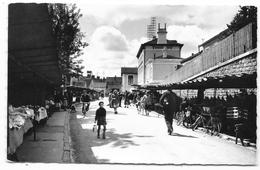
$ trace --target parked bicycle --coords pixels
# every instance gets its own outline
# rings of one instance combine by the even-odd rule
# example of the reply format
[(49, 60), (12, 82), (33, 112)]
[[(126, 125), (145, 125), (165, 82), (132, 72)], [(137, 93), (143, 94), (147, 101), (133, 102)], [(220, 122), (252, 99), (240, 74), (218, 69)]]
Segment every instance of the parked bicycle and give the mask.
[(207, 129), (207, 132), (210, 132), (212, 136), (214, 134), (218, 135), (220, 132), (222, 125), (219, 117), (214, 115), (213, 114), (210, 107), (202, 107), (202, 109), (200, 113), (196, 115), (198, 116), (196, 120), (193, 124), (192, 126), (192, 130), (198, 129), (196, 128), (201, 125), (203, 128)]
[(190, 106), (185, 107), (182, 111), (178, 112), (177, 112), (175, 116), (176, 116), (177, 124), (178, 126), (182, 125), (187, 128), (192, 128), (192, 126), (194, 122), (195, 118), (194, 120), (194, 112), (192, 107)]

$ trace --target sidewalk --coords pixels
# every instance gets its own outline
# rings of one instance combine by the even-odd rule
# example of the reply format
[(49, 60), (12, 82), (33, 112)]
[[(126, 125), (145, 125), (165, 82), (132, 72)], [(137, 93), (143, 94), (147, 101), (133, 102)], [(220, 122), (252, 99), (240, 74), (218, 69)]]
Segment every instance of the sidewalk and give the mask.
[(55, 112), (48, 120), (46, 124), (42, 127), (38, 127), (36, 130), (36, 140), (34, 140), (34, 133), (29, 134), (31, 135), (24, 136), (24, 140), (22, 145), (18, 147), (16, 152), (19, 162), (30, 162), (53, 163), (69, 163), (73, 162), (72, 159), (70, 145), (71, 141), (70, 138), (69, 119), (69, 115), (67, 111), (62, 111), (60, 112)]

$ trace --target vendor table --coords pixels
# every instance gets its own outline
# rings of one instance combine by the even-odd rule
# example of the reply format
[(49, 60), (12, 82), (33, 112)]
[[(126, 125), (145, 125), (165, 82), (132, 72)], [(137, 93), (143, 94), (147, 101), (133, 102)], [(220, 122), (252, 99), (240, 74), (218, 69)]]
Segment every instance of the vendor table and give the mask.
[(24, 124), (20, 129), (16, 128), (12, 129), (9, 129), (9, 143), (8, 150), (8, 154), (14, 154), (16, 150), (23, 142), (23, 136), (29, 129), (33, 127), (33, 125), (31, 119), (26, 119), (25, 123)]

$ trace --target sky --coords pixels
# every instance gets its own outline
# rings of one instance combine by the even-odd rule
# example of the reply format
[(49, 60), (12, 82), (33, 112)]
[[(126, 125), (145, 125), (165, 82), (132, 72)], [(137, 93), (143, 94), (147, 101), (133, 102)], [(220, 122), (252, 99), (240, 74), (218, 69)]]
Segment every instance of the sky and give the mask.
[(113, 76), (121, 76), (121, 67), (137, 67), (138, 59), (137, 61), (136, 55), (141, 44), (147, 42), (146, 33), (146, 28), (150, 21), (150, 17), (155, 16), (157, 17), (157, 22), (162, 24), (167, 23), (167, 40), (176, 40), (184, 45), (181, 52), (181, 58), (187, 58), (193, 53), (198, 52), (198, 45), (212, 37), (227, 28), (226, 24), (230, 23), (239, 8), (238, 5), (212, 6), (164, 5), (156, 4), (158, 5), (133, 4), (123, 5), (107, 4), (104, 6), (100, 6), (100, 4), (77, 4), (78, 7), (83, 15), (80, 22), (81, 31), (85, 33), (85, 41), (90, 44), (83, 50), (84, 54), (80, 57), (84, 60), (83, 64), (85, 67), (84, 72), (85, 76), (87, 70), (92, 70), (94, 74), (102, 77)]

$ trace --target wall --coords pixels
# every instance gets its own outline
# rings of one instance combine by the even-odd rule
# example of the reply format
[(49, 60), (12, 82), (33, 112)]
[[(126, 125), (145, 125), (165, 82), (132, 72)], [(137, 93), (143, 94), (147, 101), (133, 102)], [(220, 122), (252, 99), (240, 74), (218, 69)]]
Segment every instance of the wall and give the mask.
[[(146, 46), (142, 53), (141, 53), (139, 58), (138, 61), (138, 84), (143, 84), (151, 82), (154, 80), (154, 76), (154, 72), (153, 72), (156, 68), (153, 67), (153, 64), (151, 64), (151, 61), (154, 60), (154, 53), (156, 58), (163, 55), (163, 46), (161, 47), (162, 49), (155, 49), (151, 46)], [(173, 46), (171, 47), (167, 47), (167, 55), (169, 55), (180, 58), (180, 54), (181, 48), (177, 46)], [(162, 66), (162, 70), (163, 69), (166, 69), (167, 71), (163, 71), (163, 74), (169, 73), (170, 72), (166, 72), (173, 69), (168, 68), (171, 66), (166, 66), (168, 67), (166, 68), (164, 68), (164, 66)], [(161, 80), (165, 77), (161, 76), (163, 75), (156, 72), (155, 75), (155, 76), (159, 77), (163, 77), (159, 79)], [(159, 61), (161, 59), (155, 59)], [(174, 64), (172, 67), (173, 67), (176, 65)], [(168, 63), (168, 61), (172, 62), (169, 60), (167, 60)], [(161, 69), (161, 68), (160, 66), (159, 69)], [(179, 59), (178, 62), (180, 61)], [(157, 77), (156, 80), (158, 79)]]
[(191, 60), (190, 62), (186, 63), (179, 69), (174, 72), (170, 73), (172, 75), (167, 78), (166, 82), (170, 82), (173, 83), (182, 81), (212, 67), (237, 56), (253, 49), (252, 34), (252, 24), (248, 24), (248, 25), (242, 28), (233, 34), (232, 34), (221, 41), (215, 44), (204, 51), (199, 55)]
[(145, 83), (149, 83), (153, 81), (153, 65), (152, 60), (150, 60), (146, 63), (145, 72)]
[(171, 73), (175, 70), (175, 66), (180, 63), (181, 59), (156, 59), (155, 61), (154, 59), (153, 66), (153, 80), (163, 80), (165, 79), (165, 75), (169, 75)]
[(133, 76), (133, 84), (137, 84), (138, 83), (137, 79), (138, 81), (138, 77), (137, 74), (123, 74), (122, 77), (122, 89), (121, 89), (123, 92), (127, 90), (128, 91), (134, 87), (130, 85), (128, 83), (128, 76), (131, 75)]
[[(157, 57), (164, 55), (163, 54), (163, 46), (162, 49), (153, 49), (152, 46), (148, 46), (145, 48), (145, 52), (146, 56), (145, 61), (149, 60), (150, 58), (154, 58), (154, 53), (156, 58)], [(167, 49), (166, 52), (167, 50), (167, 55), (169, 55), (180, 58), (181, 57), (180, 54), (180, 47), (172, 47), (172, 49)]]
[(106, 88), (106, 83), (104, 80), (103, 82), (100, 80), (96, 80), (92, 79), (90, 84), (89, 87), (90, 89), (99, 90), (105, 90)]
[(144, 50), (140, 55), (139, 59), (138, 60), (138, 84), (144, 84)]
[(144, 67), (142, 64), (139, 68), (138, 66), (138, 84), (143, 84), (144, 82)]

